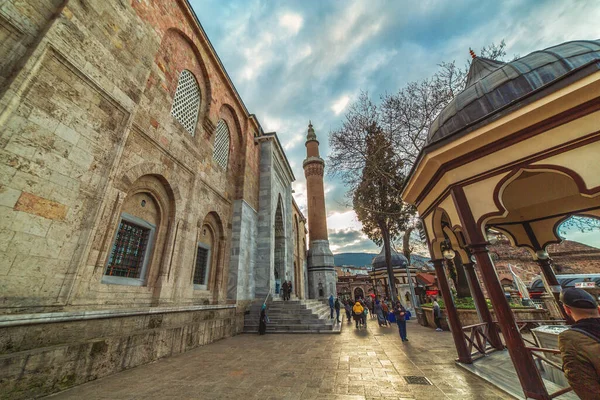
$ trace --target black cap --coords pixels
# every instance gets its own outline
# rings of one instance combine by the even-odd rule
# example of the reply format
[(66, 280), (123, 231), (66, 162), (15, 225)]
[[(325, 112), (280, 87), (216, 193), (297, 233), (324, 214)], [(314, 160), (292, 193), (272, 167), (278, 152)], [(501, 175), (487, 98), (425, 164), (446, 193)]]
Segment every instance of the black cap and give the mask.
[(584, 290), (579, 288), (569, 288), (562, 291), (560, 298), (561, 298), (562, 303), (570, 307), (584, 309), (594, 309), (598, 307), (598, 305), (596, 301), (592, 295)]

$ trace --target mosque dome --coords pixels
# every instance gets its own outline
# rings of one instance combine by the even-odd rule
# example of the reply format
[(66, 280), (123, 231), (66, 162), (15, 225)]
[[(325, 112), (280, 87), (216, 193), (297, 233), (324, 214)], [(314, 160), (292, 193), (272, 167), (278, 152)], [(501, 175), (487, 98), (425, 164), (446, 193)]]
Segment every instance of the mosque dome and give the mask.
[(506, 63), (478, 57), (472, 52), (473, 60), (467, 77), (466, 88), (455, 97), (442, 111), (430, 126), (426, 142), (427, 146), (459, 133), (468, 133), (551, 93), (600, 69), (600, 39), (566, 42), (543, 50), (534, 52), (510, 62)]
[[(408, 264), (408, 260), (404, 255), (399, 253), (392, 248), (391, 249), (391, 262), (393, 268), (405, 268)], [(376, 270), (381, 269), (386, 269), (385, 256), (384, 248), (382, 247), (381, 253), (372, 259), (372, 265)]]

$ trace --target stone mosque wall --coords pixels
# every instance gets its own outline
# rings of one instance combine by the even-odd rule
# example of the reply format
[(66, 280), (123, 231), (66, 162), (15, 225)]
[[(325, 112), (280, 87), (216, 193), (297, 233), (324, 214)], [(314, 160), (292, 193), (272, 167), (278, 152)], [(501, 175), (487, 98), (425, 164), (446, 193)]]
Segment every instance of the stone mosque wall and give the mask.
[[(272, 284), (273, 249), (266, 260), (265, 239), (274, 235), (261, 218), (274, 219), (273, 201), (263, 202), (263, 190), (281, 194), (286, 215), (285, 267), (292, 278), (292, 222), (291, 171), (279, 147), (270, 150), (283, 166), (283, 179), (275, 178), (261, 160), (260, 125), (245, 107), (187, 1), (8, 0), (0, 6), (0, 258), (0, 392), (15, 397), (31, 397), (52, 392), (239, 333), (243, 327), (243, 310), (259, 294), (259, 286)], [(269, 146), (279, 146), (275, 134)]]

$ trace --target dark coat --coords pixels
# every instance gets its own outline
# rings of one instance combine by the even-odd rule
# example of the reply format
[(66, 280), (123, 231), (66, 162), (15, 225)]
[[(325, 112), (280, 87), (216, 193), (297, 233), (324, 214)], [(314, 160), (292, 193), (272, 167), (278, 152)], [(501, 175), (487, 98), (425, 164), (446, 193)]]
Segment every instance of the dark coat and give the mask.
[(396, 321), (405, 321), (406, 309), (400, 304), (394, 308), (394, 315), (396, 319)]
[(577, 321), (571, 328), (560, 333), (558, 341), (563, 361), (563, 370), (570, 385), (578, 396), (583, 400), (600, 399), (600, 318), (587, 318)]

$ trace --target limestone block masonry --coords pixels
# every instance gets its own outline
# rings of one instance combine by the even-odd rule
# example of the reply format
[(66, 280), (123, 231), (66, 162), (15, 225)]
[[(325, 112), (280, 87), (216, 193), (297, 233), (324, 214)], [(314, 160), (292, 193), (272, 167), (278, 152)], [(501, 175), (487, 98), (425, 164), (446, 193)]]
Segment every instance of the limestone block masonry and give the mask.
[(257, 117), (247, 109), (201, 25), (202, 14), (196, 15), (187, 0), (134, 1), (122, 0), (0, 0), (0, 398), (35, 398), (239, 333), (243, 326), (243, 315), (250, 303), (275, 287), (275, 276), (292, 280), (307, 273), (301, 252), (307, 242), (303, 230), (293, 224), (292, 170), (275, 133), (264, 134)]
[(309, 298), (314, 299), (320, 299), (327, 298), (331, 295), (336, 296), (337, 275), (335, 271), (334, 257), (330, 249), (328, 240), (316, 240), (310, 242), (308, 254), (308, 268), (309, 290)]

